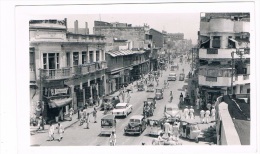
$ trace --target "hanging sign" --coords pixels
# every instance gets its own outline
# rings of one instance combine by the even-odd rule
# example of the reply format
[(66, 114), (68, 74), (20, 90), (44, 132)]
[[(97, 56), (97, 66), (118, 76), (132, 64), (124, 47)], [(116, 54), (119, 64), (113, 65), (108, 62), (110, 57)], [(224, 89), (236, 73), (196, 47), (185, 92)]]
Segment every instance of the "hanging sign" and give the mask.
[(60, 89), (54, 89), (54, 95), (58, 94), (62, 94), (63, 93), (67, 94), (68, 88), (64, 88)]

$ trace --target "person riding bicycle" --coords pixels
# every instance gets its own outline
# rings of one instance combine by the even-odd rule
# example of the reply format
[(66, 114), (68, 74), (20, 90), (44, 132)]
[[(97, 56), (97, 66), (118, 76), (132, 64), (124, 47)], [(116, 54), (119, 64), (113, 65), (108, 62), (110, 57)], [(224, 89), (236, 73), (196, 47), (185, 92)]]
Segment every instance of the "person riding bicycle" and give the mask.
[(112, 131), (112, 135), (111, 133), (109, 140), (110, 144), (110, 146), (115, 146), (116, 144), (116, 135), (114, 131)]

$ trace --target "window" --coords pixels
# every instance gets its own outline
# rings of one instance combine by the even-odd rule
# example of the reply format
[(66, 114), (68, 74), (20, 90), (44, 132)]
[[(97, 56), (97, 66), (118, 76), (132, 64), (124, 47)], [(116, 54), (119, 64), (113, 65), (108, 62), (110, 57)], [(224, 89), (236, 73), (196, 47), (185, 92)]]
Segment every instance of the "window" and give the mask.
[(67, 63), (67, 67), (70, 67), (70, 52), (67, 52), (66, 55)]
[(34, 54), (35, 56), (34, 52), (30, 52), (30, 56), (29, 54), (30, 58), (30, 71), (35, 71), (35, 58)]
[(240, 87), (240, 94), (244, 92), (243, 91), (244, 86), (242, 84)]
[(48, 55), (49, 69), (55, 69), (56, 64), (55, 63), (55, 53), (49, 53)]
[(100, 58), (99, 56), (100, 54), (99, 53), (101, 52), (97, 51), (96, 52), (96, 61), (98, 62)]
[(223, 77), (231, 77), (231, 70), (224, 70), (222, 71), (223, 73)]
[(212, 47), (213, 48), (220, 48), (220, 36), (213, 36)]
[(79, 61), (78, 52), (73, 52), (73, 66), (77, 66)]
[(87, 55), (86, 51), (83, 51), (82, 54), (82, 64), (86, 64), (87, 62)]
[(47, 54), (45, 53), (43, 53), (43, 69), (47, 69)]
[(56, 69), (59, 69), (60, 68), (59, 59), (59, 53), (56, 53)]
[(218, 76), (218, 71), (214, 69), (209, 69), (207, 72), (207, 76), (216, 77)]
[(89, 57), (90, 63), (93, 63), (94, 60), (93, 55), (93, 51), (89, 51)]

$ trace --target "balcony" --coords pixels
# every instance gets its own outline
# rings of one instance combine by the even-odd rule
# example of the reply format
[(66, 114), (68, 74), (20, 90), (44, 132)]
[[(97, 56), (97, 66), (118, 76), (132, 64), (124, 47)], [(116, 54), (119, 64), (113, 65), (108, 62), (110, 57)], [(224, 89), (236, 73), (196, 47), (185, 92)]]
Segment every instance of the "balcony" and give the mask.
[(205, 86), (214, 87), (212, 86), (218, 87), (222, 87), (231, 86), (231, 77), (212, 77), (199, 75), (199, 85), (201, 86)]
[(45, 79), (49, 80), (53, 80), (64, 79), (72, 77), (74, 75), (85, 75), (91, 73), (93, 73), (97, 71), (106, 69), (107, 67), (107, 62), (105, 61), (99, 61), (101, 62), (97, 62), (85, 64), (77, 66), (71, 67), (71, 68), (53, 69), (48, 70), (42, 69), (41, 72), (42, 70), (42, 75)]
[(246, 74), (242, 75), (239, 75), (235, 77), (235, 80), (234, 84), (236, 85), (240, 85), (249, 84), (250, 82), (250, 74)]
[[(236, 49), (235, 48), (227, 49), (219, 49), (213, 48), (210, 48), (206, 49), (199, 49), (199, 58), (204, 59), (221, 59), (230, 58), (230, 59), (232, 58), (231, 55), (232, 52), (236, 52)], [(243, 58), (250, 58), (250, 54), (245, 54), (244, 53)], [(240, 56), (236, 54), (234, 54), (234, 58), (236, 59), (241, 57)]]
[(104, 37), (93, 36), (83, 35), (71, 34), (67, 34), (68, 42), (81, 42), (96, 43), (105, 43), (105, 41)]

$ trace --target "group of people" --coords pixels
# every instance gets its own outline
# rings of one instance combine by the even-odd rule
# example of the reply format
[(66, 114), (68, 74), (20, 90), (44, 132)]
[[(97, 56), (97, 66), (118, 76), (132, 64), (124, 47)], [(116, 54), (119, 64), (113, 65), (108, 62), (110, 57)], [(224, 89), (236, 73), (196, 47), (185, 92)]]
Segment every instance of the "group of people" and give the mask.
[(187, 105), (184, 110), (183, 111), (183, 112), (185, 119), (190, 119), (188, 118), (192, 119), (195, 119), (193, 106), (189, 106), (191, 107), (189, 109)]
[(95, 107), (94, 106), (94, 110), (90, 113), (87, 113), (87, 111), (85, 107), (82, 109), (81, 108), (80, 115), (80, 123), (79, 127), (80, 126), (84, 125), (84, 129), (89, 129), (90, 117), (90, 115), (91, 113), (94, 119), (94, 123), (97, 123), (96, 119), (97, 117), (97, 111)]
[(49, 141), (53, 141), (55, 138), (54, 139), (55, 129), (57, 129), (57, 133), (59, 134), (59, 138), (58, 141), (60, 142), (62, 140), (64, 131), (64, 128), (59, 122), (56, 128), (55, 128), (54, 124), (53, 126), (51, 122), (50, 124), (49, 131)]
[(209, 123), (210, 119), (210, 118), (214, 121), (215, 121), (215, 117), (216, 111), (214, 106), (213, 105), (211, 109), (209, 108), (208, 107), (206, 111), (202, 110), (200, 111), (200, 115), (201, 123)]

